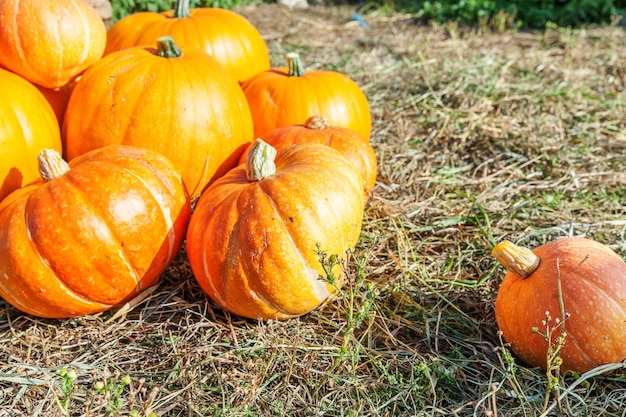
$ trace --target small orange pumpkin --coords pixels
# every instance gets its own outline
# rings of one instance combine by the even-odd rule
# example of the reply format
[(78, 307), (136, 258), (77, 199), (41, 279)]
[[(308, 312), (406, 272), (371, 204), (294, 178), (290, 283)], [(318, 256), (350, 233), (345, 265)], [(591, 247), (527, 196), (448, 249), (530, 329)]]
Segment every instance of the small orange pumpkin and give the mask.
[(60, 129), (53, 110), (47, 100), (35, 86), (20, 76), (4, 69), (0, 68), (0, 88), (2, 95), (0, 102), (0, 154), (0, 200), (14, 190), (39, 178), (37, 162), (37, 157), (41, 150), (48, 148), (61, 152)]
[(0, 203), (0, 295), (16, 308), (35, 316), (51, 318), (66, 318), (105, 311), (121, 304), (153, 285), (177, 253), (183, 241), (190, 216), (190, 203), (180, 175), (170, 161), (158, 153), (146, 149), (124, 146), (112, 146), (96, 150), (71, 161), (68, 166), (55, 151), (43, 151), (39, 160), (42, 180), (13, 192)]
[[(496, 321), (505, 339), (514, 351), (525, 363), (547, 369), (548, 341), (534, 329), (546, 334), (546, 326), (555, 326), (549, 342), (555, 345), (560, 334), (561, 326), (555, 322), (557, 318), (564, 324), (566, 335), (560, 353), (562, 370), (585, 372), (599, 365), (626, 360), (626, 263), (610, 248), (594, 240), (582, 238), (565, 238), (551, 241), (530, 251), (505, 240), (493, 249), (493, 255), (508, 271), (498, 291), (495, 306)], [(562, 322), (561, 300), (567, 317)], [(547, 311), (552, 319), (550, 323), (545, 323)]]
[(176, 0), (175, 9), (164, 13), (145, 12), (135, 13), (127, 16), (115, 23), (108, 31), (105, 55), (128, 47), (153, 45), (158, 37), (169, 35), (173, 37), (176, 43), (182, 47), (198, 47), (219, 61), (237, 81), (243, 81), (255, 74), (270, 68), (270, 59), (266, 43), (257, 29), (243, 16), (233, 11), (219, 8), (202, 7), (189, 9), (189, 0)]
[(194, 200), (209, 183), (235, 166), (243, 150), (252, 140), (253, 127), (249, 108), (240, 86), (215, 59), (197, 48), (178, 48), (170, 36), (157, 40), (158, 48), (140, 47), (130, 48), (108, 55), (89, 68), (82, 76), (72, 92), (66, 111), (62, 130), (66, 157), (70, 160), (93, 149), (111, 144), (121, 144), (144, 147), (159, 152), (171, 160), (181, 173), (190, 194)]
[[(314, 142), (327, 145), (339, 151), (356, 166), (363, 176), (363, 186), (366, 197), (372, 193), (377, 175), (377, 161), (375, 153), (370, 143), (354, 130), (335, 126), (331, 126), (327, 118), (323, 116), (316, 115), (307, 119), (304, 124), (292, 125), (278, 128), (268, 132), (260, 137), (279, 152), (289, 146), (299, 143)], [(242, 155), (239, 162), (245, 163), (248, 150), (252, 147), (252, 143)]]
[(356, 83), (346, 75), (335, 71), (321, 70), (304, 71), (299, 54), (290, 52), (287, 56), (287, 67), (274, 68), (258, 73), (241, 84), (250, 105), (254, 124), (254, 134), (257, 138), (278, 127), (304, 123), (310, 116), (324, 115), (332, 126), (349, 128), (358, 132), (366, 141), (370, 139), (372, 121), (367, 97)]
[(106, 29), (103, 21), (93, 7), (83, 0), (0, 0), (0, 65), (22, 76), (33, 83), (52, 89), (65, 85), (89, 66), (102, 57), (106, 43)]
[[(196, 279), (205, 292), (222, 308), (240, 316), (256, 319), (284, 319), (304, 314), (318, 307), (335, 292), (336, 287), (319, 277), (327, 277), (317, 249), (343, 260), (347, 250), (356, 244), (360, 234), (364, 205), (361, 174), (339, 151), (317, 143), (296, 144), (276, 154), (276, 150), (259, 139), (248, 155), (247, 163), (235, 168), (207, 188), (198, 201), (191, 219), (187, 235), (187, 254)], [(339, 286), (344, 281), (341, 266), (335, 265), (333, 271)]]

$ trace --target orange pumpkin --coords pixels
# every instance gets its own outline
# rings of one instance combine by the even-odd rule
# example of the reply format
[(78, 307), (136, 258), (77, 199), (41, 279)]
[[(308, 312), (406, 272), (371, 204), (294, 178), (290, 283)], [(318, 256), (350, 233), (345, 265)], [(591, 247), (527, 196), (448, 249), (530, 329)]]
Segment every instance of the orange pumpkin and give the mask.
[(182, 244), (190, 214), (189, 200), (179, 174), (169, 160), (153, 151), (128, 146), (111, 146), (91, 152), (66, 164), (56, 151), (42, 152), (40, 160), (42, 180), (14, 192), (0, 203), (0, 278), (0, 295), (18, 309), (39, 317), (64, 318), (106, 311), (128, 300), (156, 283), (160, 275), (173, 259)]
[(37, 156), (42, 149), (49, 148), (61, 152), (61, 143), (60, 130), (52, 108), (45, 98), (34, 85), (16, 74), (0, 68), (0, 88), (2, 95), (0, 102), (0, 164), (0, 200), (14, 190), (39, 178), (37, 162)]
[(136, 47), (117, 52), (103, 58), (84, 73), (72, 92), (64, 118), (63, 133), (66, 156), (71, 159), (93, 149), (111, 144), (125, 144), (153, 149), (168, 157), (180, 171), (192, 198), (197, 197), (208, 183), (234, 167), (243, 151), (252, 138), (253, 127), (249, 108), (241, 88), (215, 59), (196, 48), (178, 48), (169, 36), (158, 40), (158, 48)]
[[(617, 362), (626, 359), (626, 263), (608, 247), (593, 240), (582, 238), (564, 238), (549, 242), (530, 251), (506, 241), (499, 244), (493, 249), (493, 255), (508, 271), (498, 291), (495, 306), (496, 320), (505, 340), (510, 344), (512, 350), (526, 363), (547, 369), (548, 342), (544, 337), (547, 332), (546, 326), (551, 327), (550, 344), (557, 346), (563, 323), (566, 335), (560, 353), (562, 361), (561, 370), (584, 372), (602, 364)], [(550, 323), (545, 322), (547, 311), (552, 319)], [(561, 300), (566, 317), (563, 322)]]
[[(274, 158), (276, 150), (259, 139), (249, 153), (247, 163), (237, 167), (211, 185), (198, 200), (188, 229), (186, 246), (190, 264), (197, 280), (205, 292), (221, 307), (237, 315), (255, 319), (284, 319), (304, 314), (318, 307), (335, 292), (336, 287), (319, 277), (327, 277), (317, 249), (342, 260), (348, 250), (356, 244), (360, 234), (364, 205), (361, 176), (354, 166), (339, 152), (327, 146), (316, 143), (297, 144), (285, 149)], [(341, 285), (343, 278), (342, 268), (336, 264), (332, 273), (337, 277), (335, 285)]]
[(371, 126), (371, 114), (366, 96), (357, 84), (346, 75), (338, 72), (325, 70), (313, 70), (305, 72), (298, 53), (289, 53), (287, 57), (287, 67), (274, 68), (257, 74), (241, 84), (250, 105), (253, 119), (255, 139), (276, 128), (291, 125), (304, 123), (311, 116), (324, 115), (333, 126), (349, 128), (356, 131), (366, 140), (370, 140)]
[(128, 47), (137, 46), (153, 45), (158, 37), (169, 35), (173, 37), (176, 43), (182, 47), (197, 47), (205, 51), (226, 67), (229, 73), (238, 81), (243, 81), (255, 74), (270, 68), (270, 60), (267, 46), (258, 30), (243, 16), (233, 11), (219, 8), (189, 8), (189, 0), (177, 0), (174, 10), (162, 13), (147, 12), (135, 13), (125, 17), (113, 25), (108, 31), (105, 55)]
[[(278, 128), (264, 134), (261, 138), (279, 152), (285, 148), (297, 143), (314, 142), (327, 145), (339, 151), (351, 161), (362, 174), (364, 192), (367, 197), (371, 194), (375, 184), (377, 173), (377, 161), (375, 153), (370, 143), (354, 130), (330, 125), (327, 118), (317, 115), (307, 119), (304, 124), (286, 126)], [(244, 164), (248, 151), (253, 146), (250, 145), (242, 155), (239, 162)]]
[(85, 0), (0, 0), (0, 65), (43, 87), (54, 89), (65, 85), (102, 56), (106, 43), (106, 31), (104, 23), (95, 10)]

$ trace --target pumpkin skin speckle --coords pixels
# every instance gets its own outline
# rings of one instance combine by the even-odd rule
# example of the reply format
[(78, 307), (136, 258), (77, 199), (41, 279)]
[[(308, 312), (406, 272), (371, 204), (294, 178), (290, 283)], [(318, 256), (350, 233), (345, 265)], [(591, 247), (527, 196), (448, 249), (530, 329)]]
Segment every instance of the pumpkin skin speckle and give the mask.
[[(525, 278), (511, 271), (507, 273), (499, 289), (495, 306), (496, 320), (505, 340), (511, 345), (511, 349), (526, 363), (546, 369), (548, 343), (542, 336), (532, 331), (534, 327), (544, 334), (547, 327), (542, 323), (549, 311), (553, 326), (557, 318), (561, 319), (557, 280), (560, 275), (562, 290), (562, 299), (567, 317), (565, 323), (566, 338), (561, 353), (562, 362), (561, 369), (582, 372), (603, 364), (623, 361), (626, 357), (626, 263), (610, 248), (594, 240), (583, 238), (565, 238), (549, 242), (531, 251), (540, 259), (538, 267)], [(511, 253), (514, 261), (517, 252), (512, 248)], [(554, 332), (554, 339), (559, 335), (559, 328)], [(494, 255), (503, 248), (494, 248)]]

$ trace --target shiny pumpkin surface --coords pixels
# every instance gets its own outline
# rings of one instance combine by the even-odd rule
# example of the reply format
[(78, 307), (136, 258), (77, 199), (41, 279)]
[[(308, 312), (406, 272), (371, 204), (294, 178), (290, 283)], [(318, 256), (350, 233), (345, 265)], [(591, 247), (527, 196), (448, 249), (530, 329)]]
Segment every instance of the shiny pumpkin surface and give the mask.
[[(316, 308), (335, 292), (335, 287), (319, 278), (325, 275), (316, 247), (329, 254), (343, 258), (347, 250), (355, 245), (360, 234), (364, 205), (361, 177), (355, 167), (337, 151), (327, 146), (314, 143), (306, 143), (292, 146), (279, 153), (276, 159), (276, 173), (257, 181), (249, 181), (246, 176), (246, 166), (239, 166), (211, 185), (197, 202), (187, 234), (187, 254), (195, 276), (204, 291), (221, 307), (235, 314), (249, 318), (283, 319), (304, 314)], [(334, 269), (340, 286), (342, 276), (341, 267)]]
[[(261, 138), (270, 145), (280, 151), (294, 144), (312, 142), (327, 145), (339, 151), (354, 164), (361, 173), (363, 178), (363, 187), (365, 195), (369, 196), (373, 190), (377, 175), (377, 161), (375, 153), (370, 143), (354, 130), (335, 126), (330, 126), (326, 118), (319, 116), (312, 116), (303, 124), (280, 127), (264, 134)], [(239, 163), (244, 163), (248, 151), (252, 145), (250, 145), (242, 155)]]
[(2, 93), (0, 104), (0, 200), (14, 190), (39, 178), (37, 159), (39, 152), (44, 149), (53, 149), (61, 152), (61, 140), (59, 126), (52, 108), (46, 99), (35, 86), (21, 77), (4, 69), (0, 69), (0, 89)]
[(103, 58), (84, 73), (72, 92), (66, 111), (63, 126), (64, 146), (67, 158), (71, 159), (93, 149), (111, 144), (122, 144), (143, 147), (157, 151), (169, 158), (181, 172), (190, 195), (195, 199), (209, 182), (235, 166), (245, 147), (252, 139), (252, 122), (249, 108), (240, 87), (214, 58), (195, 48), (182, 48), (180, 57), (159, 56), (161, 49), (136, 47), (114, 53)]
[(104, 23), (93, 7), (83, 0), (0, 0), (0, 65), (22, 76), (32, 82), (47, 88), (56, 88), (65, 85), (102, 56), (106, 43), (106, 31)]
[(303, 124), (310, 116), (321, 115), (327, 118), (332, 126), (344, 127), (354, 130), (369, 142), (371, 131), (371, 115), (367, 98), (358, 85), (348, 76), (338, 72), (326, 70), (313, 70), (305, 71), (298, 55), (288, 58), (288, 67), (278, 67), (259, 73), (241, 84), (249, 104), (253, 116), (255, 138), (261, 137), (275, 128), (297, 124)]
[[(511, 348), (522, 360), (531, 365), (546, 368), (547, 342), (542, 336), (533, 332), (531, 328), (536, 327), (542, 333), (546, 333), (546, 326), (542, 323), (549, 311), (554, 327), (556, 318), (561, 319), (557, 280), (560, 275), (562, 290), (562, 298), (565, 311), (569, 316), (565, 321), (566, 338), (561, 353), (563, 361), (561, 369), (584, 372), (602, 364), (623, 361), (626, 357), (626, 263), (608, 247), (590, 239), (580, 238), (566, 238), (551, 241), (531, 251), (541, 259), (538, 268), (525, 279), (511, 272), (507, 273), (499, 289), (495, 306), (496, 320), (505, 340), (511, 344)], [(560, 327), (554, 332), (554, 337), (558, 336)]]
[(15, 191), (0, 204), (0, 295), (17, 308), (34, 316), (56, 318), (77, 316), (105, 311), (133, 297), (156, 283), (160, 275), (177, 253), (183, 241), (190, 216), (189, 201), (180, 176), (170, 161), (157, 153), (144, 149), (120, 146), (113, 146), (97, 150), (71, 161), (69, 171), (46, 182), (41, 181)]
[(213, 57), (224, 66), (235, 80), (243, 81), (255, 74), (270, 68), (270, 59), (266, 43), (257, 29), (243, 16), (233, 11), (219, 8), (189, 8), (187, 0), (183, 0), (178, 3), (186, 2), (187, 9), (167, 11), (162, 13), (144, 12), (129, 15), (114, 24), (108, 31), (105, 55), (126, 48), (136, 46), (153, 45), (157, 38), (166, 35), (171, 35), (179, 46), (198, 47)]

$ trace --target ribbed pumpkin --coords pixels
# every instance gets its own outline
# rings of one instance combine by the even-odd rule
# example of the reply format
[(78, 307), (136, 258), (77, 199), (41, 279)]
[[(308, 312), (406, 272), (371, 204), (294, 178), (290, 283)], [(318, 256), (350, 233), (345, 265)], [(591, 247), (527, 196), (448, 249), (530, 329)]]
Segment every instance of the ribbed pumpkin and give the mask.
[(19, 76), (9, 71), (0, 68), (0, 89), (2, 96), (0, 103), (0, 200), (14, 190), (39, 178), (37, 157), (41, 150), (48, 148), (61, 152), (61, 143), (60, 130), (52, 108), (40, 91), (31, 83)]
[[(361, 176), (354, 166), (339, 152), (325, 145), (314, 143), (297, 144), (283, 150), (274, 158), (277, 150), (258, 139), (249, 154), (247, 163), (232, 170), (209, 187), (197, 202), (188, 230), (186, 247), (189, 260), (195, 276), (203, 290), (222, 308), (240, 316), (256, 319), (284, 319), (304, 314), (318, 307), (336, 291), (334, 286), (320, 278), (327, 277), (321, 262), (319, 250), (343, 260), (347, 250), (356, 244), (360, 234), (364, 205)], [(341, 285), (343, 278), (342, 268), (335, 266), (333, 273), (337, 279), (336, 285)]]
[(366, 140), (370, 140), (371, 128), (371, 115), (367, 98), (359, 86), (348, 76), (338, 72), (326, 70), (315, 70), (305, 71), (299, 55), (295, 53), (287, 53), (287, 67), (280, 67), (261, 72), (241, 84), (250, 105), (253, 119), (255, 139), (276, 128), (296, 124), (303, 124), (311, 116), (324, 115), (333, 126), (349, 128), (358, 132)]
[(162, 13), (146, 12), (135, 13), (125, 17), (113, 25), (108, 31), (105, 55), (128, 47), (137, 46), (153, 45), (158, 37), (169, 35), (173, 37), (176, 43), (182, 47), (198, 47), (214, 57), (219, 62), (226, 67), (229, 73), (238, 81), (243, 81), (255, 74), (270, 68), (270, 60), (267, 46), (258, 30), (243, 16), (233, 11), (224, 9), (204, 7), (190, 9), (188, 0), (177, 0), (174, 10)]
[(66, 318), (105, 311), (126, 301), (157, 282), (160, 275), (176, 255), (183, 241), (190, 216), (189, 200), (178, 172), (166, 158), (150, 150), (124, 146), (110, 146), (91, 152), (66, 164), (56, 151), (43, 151), (39, 159), (43, 181), (32, 184), (14, 192), (0, 203), (0, 295), (17, 308), (32, 315), (49, 318)]
[[(371, 194), (377, 177), (377, 161), (375, 153), (370, 143), (354, 130), (330, 125), (328, 119), (323, 116), (317, 115), (307, 119), (304, 124), (293, 125), (277, 128), (264, 134), (261, 138), (279, 152), (289, 146), (299, 143), (313, 142), (327, 145), (339, 151), (356, 166), (363, 176), (363, 186), (366, 197)], [(252, 143), (242, 155), (239, 162), (245, 163), (248, 150), (252, 147)]]
[[(556, 319), (564, 323), (566, 336), (560, 354), (562, 361), (561, 370), (584, 372), (603, 364), (618, 362), (626, 359), (626, 263), (610, 248), (594, 240), (583, 238), (564, 238), (551, 241), (532, 250), (517, 246), (507, 241), (498, 244), (493, 250), (493, 255), (508, 271), (498, 291), (495, 306), (496, 320), (505, 340), (511, 345), (511, 349), (526, 363), (546, 369), (547, 365), (548, 343), (535, 329), (546, 334), (546, 325), (553, 327), (551, 343), (556, 346), (561, 329)], [(561, 302), (565, 313), (568, 317), (563, 322)], [(547, 311), (552, 321), (545, 324)]]
[(196, 48), (178, 48), (170, 37), (159, 38), (158, 48), (134, 47), (108, 55), (92, 66), (81, 76), (70, 97), (63, 124), (63, 134), (66, 156), (70, 160), (92, 149), (111, 144), (122, 144), (144, 147), (158, 151), (170, 159), (180, 171), (191, 196), (195, 198), (210, 181), (222, 175), (235, 166), (243, 150), (252, 140), (253, 127), (249, 108), (240, 86), (215, 59)]
[(47, 88), (56, 88), (65, 85), (102, 56), (106, 43), (106, 31), (104, 23), (95, 10), (85, 0), (0, 0), (0, 65), (22, 76), (32, 82)]

